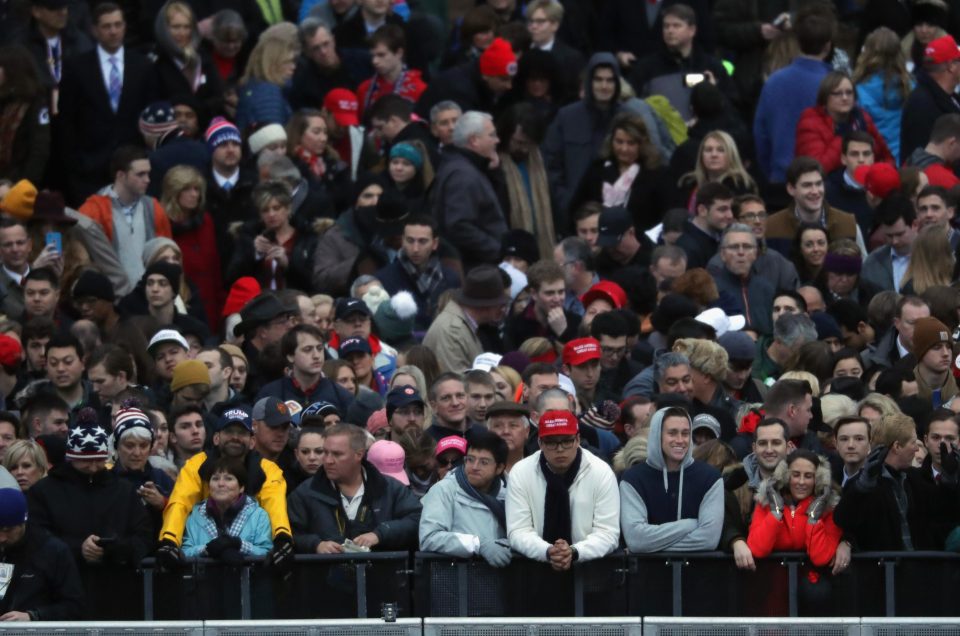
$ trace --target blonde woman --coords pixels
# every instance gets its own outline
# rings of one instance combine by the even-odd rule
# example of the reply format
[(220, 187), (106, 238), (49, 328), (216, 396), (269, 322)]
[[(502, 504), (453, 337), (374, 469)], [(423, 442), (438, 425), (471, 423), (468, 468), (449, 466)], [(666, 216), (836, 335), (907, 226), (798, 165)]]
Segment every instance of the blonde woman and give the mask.
[(947, 229), (939, 225), (932, 225), (924, 228), (919, 232), (912, 246), (909, 264), (902, 280), (901, 291), (903, 295), (921, 295), (929, 288), (935, 286), (949, 286), (952, 282), (955, 260), (949, 241)]
[(876, 427), (883, 418), (902, 412), (894, 400), (886, 395), (875, 393), (870, 393), (859, 402), (857, 406), (857, 412), (859, 416), (864, 418), (872, 427)]
[(522, 379), (519, 373), (511, 367), (502, 365), (491, 369), (490, 373), (493, 378), (497, 395), (501, 400), (508, 401), (514, 401), (516, 396), (517, 390), (522, 383)]
[[(205, 209), (206, 180), (194, 167), (179, 165), (170, 169), (164, 177), (161, 202), (170, 220), (174, 240), (180, 251), (180, 259), (185, 278), (190, 280), (196, 287), (199, 296), (203, 303), (208, 324), (215, 328), (219, 322), (224, 299), (224, 293), (216, 235), (212, 217)], [(185, 291), (189, 300), (189, 288)]]
[(314, 305), (316, 320), (316, 325), (322, 332), (325, 341), (329, 341), (334, 318), (334, 298), (326, 294), (317, 294), (311, 297), (311, 301)]
[(158, 93), (162, 95), (193, 95), (200, 104), (203, 112), (198, 113), (200, 120), (204, 121), (222, 112), (224, 87), (212, 61), (200, 51), (200, 36), (195, 15), (189, 4), (182, 0), (170, 0), (163, 5), (154, 22), (154, 34), (157, 42), (156, 51), (157, 58), (154, 65), (157, 75)]
[(16, 480), (21, 489), (24, 493), (47, 474), (49, 466), (46, 454), (39, 444), (31, 440), (17, 440), (7, 447), (3, 460), (3, 465)]
[(886, 27), (879, 27), (866, 38), (853, 75), (853, 81), (856, 86), (858, 100), (862, 108), (871, 115), (879, 132), (886, 141), (896, 164), (900, 164), (900, 130), (903, 105), (915, 85), (906, 68), (906, 58), (900, 46), (900, 42), (895, 32)]
[(240, 80), (239, 99), (237, 109), (237, 127), (245, 133), (253, 124), (286, 123), (293, 111), (283, 94), (283, 86), (292, 78), (300, 48), (296, 25), (282, 23), (269, 28), (261, 35), (257, 44), (251, 52), (244, 74)]
[(708, 133), (700, 143), (695, 169), (683, 175), (678, 182), (683, 198), (683, 205), (693, 214), (696, 210), (696, 192), (707, 182), (720, 182), (738, 195), (758, 192), (756, 184), (743, 165), (736, 142), (726, 131), (717, 130)]

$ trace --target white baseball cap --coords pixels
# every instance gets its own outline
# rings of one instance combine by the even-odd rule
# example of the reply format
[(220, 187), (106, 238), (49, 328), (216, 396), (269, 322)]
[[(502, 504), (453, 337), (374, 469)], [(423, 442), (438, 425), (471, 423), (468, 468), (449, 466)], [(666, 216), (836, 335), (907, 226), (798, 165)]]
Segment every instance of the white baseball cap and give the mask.
[(729, 316), (721, 309), (716, 307), (707, 310), (697, 315), (695, 319), (700, 322), (711, 326), (715, 331), (718, 338), (730, 331), (741, 331), (747, 323), (743, 315), (735, 315)]

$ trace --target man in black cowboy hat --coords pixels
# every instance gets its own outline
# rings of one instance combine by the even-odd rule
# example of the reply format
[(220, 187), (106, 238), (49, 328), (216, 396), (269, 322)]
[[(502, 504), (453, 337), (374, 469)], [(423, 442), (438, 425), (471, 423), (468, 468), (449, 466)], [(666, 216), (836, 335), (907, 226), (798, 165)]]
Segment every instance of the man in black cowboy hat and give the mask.
[(483, 325), (500, 323), (509, 300), (502, 273), (497, 267), (484, 265), (475, 268), (466, 275), (463, 286), (446, 305), (431, 325), (422, 343), (436, 354), (442, 370), (460, 373), (471, 367), (476, 356), (488, 349), (482, 345), (478, 330)]
[(247, 389), (255, 396), (265, 381), (261, 376), (258, 363), (261, 353), (266, 346), (279, 342), (293, 325), (293, 316), (298, 315), (299, 310), (285, 305), (273, 294), (268, 292), (254, 298), (240, 310), (241, 322), (234, 327), (234, 335), (245, 337), (241, 348), (248, 361), (248, 374)]

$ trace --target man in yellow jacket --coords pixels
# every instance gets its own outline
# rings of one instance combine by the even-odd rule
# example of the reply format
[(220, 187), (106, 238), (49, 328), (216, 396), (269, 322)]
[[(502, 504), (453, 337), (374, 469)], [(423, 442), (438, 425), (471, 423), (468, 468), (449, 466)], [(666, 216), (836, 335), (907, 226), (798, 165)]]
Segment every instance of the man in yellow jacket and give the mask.
[(216, 424), (213, 440), (214, 449), (194, 455), (182, 468), (164, 511), (159, 547), (156, 557), (161, 568), (172, 569), (181, 561), (180, 551), (186, 520), (194, 506), (209, 496), (208, 484), (213, 468), (221, 456), (236, 458), (244, 462), (248, 474), (245, 492), (256, 500), (270, 518), (274, 540), (274, 548), (266, 557), (269, 564), (281, 569), (291, 566), (293, 558), (293, 546), (286, 501), (286, 483), (281, 469), (273, 462), (262, 457), (251, 449), (253, 432), (251, 415), (248, 409), (237, 407), (225, 411)]

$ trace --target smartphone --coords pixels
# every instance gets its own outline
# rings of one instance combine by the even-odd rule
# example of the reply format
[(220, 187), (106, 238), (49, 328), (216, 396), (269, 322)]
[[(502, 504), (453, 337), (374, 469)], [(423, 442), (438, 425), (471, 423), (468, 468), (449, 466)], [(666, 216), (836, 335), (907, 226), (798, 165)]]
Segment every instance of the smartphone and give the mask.
[(62, 236), (60, 232), (46, 232), (45, 243), (48, 245), (53, 245), (57, 253), (62, 255)]
[(702, 73), (688, 73), (684, 75), (684, 80), (686, 87), (691, 88), (704, 81), (706, 76)]
[(105, 549), (111, 546), (116, 543), (116, 537), (102, 537), (94, 542), (98, 545), (98, 546)]

